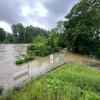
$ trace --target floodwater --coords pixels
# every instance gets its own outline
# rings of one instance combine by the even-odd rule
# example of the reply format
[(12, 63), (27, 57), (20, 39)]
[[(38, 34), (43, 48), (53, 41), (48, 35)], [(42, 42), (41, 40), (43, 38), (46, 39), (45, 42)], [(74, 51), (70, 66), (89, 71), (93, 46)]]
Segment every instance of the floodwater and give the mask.
[(59, 64), (60, 63), (56, 63), (57, 62), (59, 62), (58, 55), (57, 57), (55, 56), (55, 63), (53, 63), (55, 64), (50, 64), (49, 61), (49, 56), (41, 58), (38, 58), (38, 60), (34, 60), (30, 62), (19, 66), (15, 64), (15, 62), (17, 58), (18, 57), (26, 52), (26, 49), (27, 45), (25, 44), (0, 44), (0, 85), (2, 85), (5, 89), (9, 89), (14, 87), (15, 86), (20, 85), (18, 84), (23, 84), (24, 81), (31, 78), (32, 75), (34, 77), (40, 75), (54, 68), (56, 64), (57, 67)]
[(16, 67), (15, 61), (17, 57), (24, 53), (25, 53), (26, 49), (26, 45), (24, 44), (0, 44), (0, 85), (2, 85), (7, 88), (9, 87), (9, 88), (14, 84), (13, 77), (14, 72), (18, 69), (19, 69), (17, 65)]
[[(18, 57), (26, 52), (27, 48), (26, 50), (27, 44), (0, 44), (0, 85), (2, 85), (5, 89), (9, 89), (20, 84), (23, 84), (24, 81), (30, 79), (32, 77), (33, 77), (43, 74), (48, 71), (49, 71), (54, 68), (57, 67), (62, 64), (60, 56), (60, 53), (54, 54), (54, 63), (52, 64), (50, 64), (50, 60), (49, 56), (45, 57), (40, 57), (35, 59), (37, 60), (30, 61), (29, 63), (23, 64), (19, 66), (15, 64), (15, 62), (17, 58)], [(65, 52), (64, 58), (65, 62), (86, 62), (84, 63), (88, 62), (89, 66), (91, 64), (94, 66), (98, 65), (97, 66), (97, 68), (100, 69), (100, 60), (92, 59), (87, 57), (74, 54), (66, 53)]]

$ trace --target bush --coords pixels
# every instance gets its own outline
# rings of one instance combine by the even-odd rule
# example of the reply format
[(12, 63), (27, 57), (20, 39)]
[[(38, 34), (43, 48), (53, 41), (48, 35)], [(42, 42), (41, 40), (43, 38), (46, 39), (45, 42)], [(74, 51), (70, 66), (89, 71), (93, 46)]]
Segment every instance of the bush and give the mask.
[(35, 49), (34, 45), (32, 44), (31, 44), (27, 46), (27, 51), (34, 51)]
[(37, 56), (46, 56), (52, 53), (59, 51), (59, 49), (57, 48), (45, 47), (40, 47), (42, 48), (38, 48), (32, 52)]
[(31, 54), (26, 54), (16, 60), (16, 64), (19, 65), (17, 64), (22, 64), (29, 61), (34, 59), (34, 55), (30, 53)]
[(29, 50), (26, 52), (30, 53), (28, 52), (33, 53), (35, 54), (33, 55), (39, 56), (43, 56), (43, 57), (55, 52), (58, 52), (59, 50), (59, 48), (52, 48), (49, 46), (42, 46), (44, 47), (39, 47), (34, 50), (34, 51)]
[(3, 86), (0, 86), (0, 96), (2, 94), (4, 89)]
[(27, 48), (27, 53), (31, 53), (29, 52), (34, 53), (34, 55), (39, 56), (46, 56), (52, 53), (59, 51), (58, 44), (58, 39), (59, 38), (55, 39), (56, 37), (53, 36), (53, 33), (49, 35), (51, 36), (48, 37), (48, 40), (46, 37), (42, 36), (38, 36), (35, 38), (33, 40), (32, 44), (30, 44)]
[(25, 62), (24, 58), (19, 58), (16, 60), (16, 64), (20, 64), (25, 63)]
[(42, 47), (40, 48), (36, 48), (38, 49), (34, 50), (34, 54), (37, 56), (45, 56), (49, 54), (49, 51), (45, 48), (47, 47)]
[(33, 55), (29, 54), (25, 55), (24, 56), (25, 61), (28, 61), (33, 60)]

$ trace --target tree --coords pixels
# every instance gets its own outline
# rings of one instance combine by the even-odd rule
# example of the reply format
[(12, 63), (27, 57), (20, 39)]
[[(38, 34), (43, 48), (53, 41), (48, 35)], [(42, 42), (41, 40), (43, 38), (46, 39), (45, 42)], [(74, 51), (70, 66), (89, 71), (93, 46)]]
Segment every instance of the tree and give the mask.
[(45, 46), (46, 41), (46, 37), (42, 36), (38, 36), (32, 39), (34, 40), (32, 42), (35, 48), (43, 48), (41, 47)]
[(5, 29), (1, 28), (0, 29), (0, 43), (4, 43), (2, 42), (7, 43), (31, 43), (34, 37), (35, 38), (37, 36), (43, 36), (47, 37), (49, 35), (47, 33), (49, 32), (41, 28), (37, 27), (33, 27), (32, 25), (25, 27), (24, 28), (23, 24), (19, 23), (16, 24), (13, 24), (11, 28), (13, 33), (14, 34), (11, 34), (3, 30)]
[(64, 25), (64, 21), (58, 21), (56, 28), (56, 29), (59, 34), (63, 34), (65, 29)]
[(24, 26), (20, 23), (16, 23), (18, 24), (12, 25), (12, 30), (15, 37), (19, 37), (19, 42), (21, 43), (25, 42), (25, 33)]
[(59, 34), (52, 31), (48, 33), (48, 37), (41, 35), (39, 35), (33, 38), (32, 45), (31, 43), (28, 47), (28, 52), (32, 52), (33, 53), (37, 56), (44, 56), (48, 55), (57, 51), (59, 51), (59, 44), (58, 46), (59, 42)]
[(25, 27), (25, 41), (28, 43), (32, 42), (34, 32), (33, 27), (32, 25)]
[(59, 47), (59, 34), (57, 33), (53, 30), (48, 33), (48, 38), (46, 44), (48, 47), (49, 45), (50, 49), (51, 47), (53, 52), (58, 51)]
[(37, 36), (33, 38), (32, 45), (31, 43), (28, 47), (28, 52), (34, 53), (36, 56), (45, 56), (49, 54), (48, 48), (47, 48), (46, 44), (47, 38), (44, 36)]
[(6, 37), (6, 33), (3, 28), (0, 28), (0, 42), (3, 42), (4, 41)]
[(59, 41), (58, 46), (62, 48), (66, 47), (65, 46), (64, 35), (65, 26), (64, 28), (64, 21), (58, 21), (56, 27), (52, 29), (52, 32), (57, 34), (57, 39), (59, 36)]
[(13, 43), (13, 35), (9, 33), (6, 33), (5, 43)]
[(32, 25), (25, 27), (25, 38), (26, 42), (29, 42), (27, 43), (32, 42), (33, 37), (35, 37), (39, 35), (43, 36), (47, 36), (47, 31), (43, 29), (37, 27), (33, 27)]
[[(71, 50), (76, 53), (85, 54), (90, 54), (90, 52), (94, 52), (97, 48), (98, 50), (98, 45), (96, 44), (100, 39), (100, 0), (80, 0), (80, 2), (79, 3), (74, 5), (74, 6), (71, 10), (69, 14), (65, 17), (66, 19), (64, 26), (65, 26), (65, 30), (64, 35), (65, 35), (64, 39), (67, 47), (70, 51)], [(100, 45), (100, 42), (99, 43)]]

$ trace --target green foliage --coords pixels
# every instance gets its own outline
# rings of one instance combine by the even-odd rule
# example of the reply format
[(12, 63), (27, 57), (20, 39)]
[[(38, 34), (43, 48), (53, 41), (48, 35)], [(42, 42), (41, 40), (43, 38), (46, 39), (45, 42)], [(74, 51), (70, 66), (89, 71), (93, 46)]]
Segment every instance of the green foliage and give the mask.
[(35, 39), (34, 37), (32, 42), (36, 49), (39, 48), (43, 47), (45, 45), (46, 41), (46, 37), (42, 36), (37, 36)]
[(36, 50), (35, 49), (34, 44), (29, 44), (27, 47), (27, 52), (32, 51)]
[(20, 40), (18, 41), (23, 43), (25, 41), (25, 37), (24, 30), (25, 30), (23, 25), (20, 23), (16, 23), (18, 24), (12, 25), (12, 30), (15, 35), (18, 35), (19, 39)]
[(25, 62), (24, 58), (18, 58), (16, 61), (17, 66), (19, 64), (25, 63)]
[(13, 38), (12, 34), (8, 33), (6, 34), (6, 38), (4, 42), (5, 43), (13, 43)]
[(43, 29), (37, 27), (33, 27), (32, 25), (25, 27), (20, 23), (16, 23), (18, 24), (12, 25), (12, 29), (14, 36), (19, 38), (19, 41), (17, 42), (24, 43), (28, 43), (32, 42), (33, 37), (38, 36), (36, 35), (40, 35), (47, 36), (47, 31), (46, 31)]
[(3, 28), (0, 28), (0, 43), (4, 41), (6, 37), (6, 33)]
[(88, 100), (99, 100), (100, 98), (100, 96), (95, 94), (95, 93), (87, 91), (86, 93), (85, 91), (85, 99)]
[(76, 53), (85, 54), (89, 55), (91, 51), (92, 52), (93, 52), (98, 48), (97, 43), (98, 41), (100, 45), (100, 42), (100, 13), (100, 1), (98, 0), (79, 0), (81, 1), (77, 3), (79, 4), (73, 5), (75, 6), (71, 9), (70, 13), (66, 16), (67, 21), (66, 19), (65, 23), (65, 27), (64, 38), (66, 45), (69, 50), (71, 50)]
[(31, 52), (35, 54), (33, 55), (40, 56), (45, 56), (51, 54), (49, 53), (53, 53), (59, 51), (58, 43), (59, 39), (57, 35), (57, 34), (54, 33), (54, 32), (50, 32), (52, 33), (49, 33), (48, 38), (44, 36), (38, 36), (34, 38), (33, 39), (32, 45), (31, 43), (27, 48), (27, 52)]
[[(32, 48), (28, 50), (34, 51), (33, 52), (36, 56), (45, 56), (49, 54), (48, 50), (47, 52), (46, 41), (46, 37), (42, 36), (38, 36), (35, 38), (33, 38), (33, 42), (32, 43), (29, 47), (30, 47)], [(34, 47), (34, 50), (33, 49)]]
[(51, 47), (52, 48), (56, 49), (57, 48), (59, 47), (59, 34), (54, 31), (52, 31), (48, 33), (47, 45), (46, 43), (46, 45)]
[(32, 26), (32, 25), (25, 27), (24, 26), (22, 23), (16, 23), (18, 24), (13, 24), (11, 28), (12, 30), (12, 35), (11, 33), (7, 33), (6, 30), (5, 32), (3, 28), (0, 28), (0, 43), (31, 43), (34, 36), (35, 37), (39, 35), (48, 37), (47, 36), (48, 31), (47, 33), (47, 31), (41, 28), (35, 27)]
[(47, 36), (47, 31), (43, 29), (37, 27), (33, 27), (31, 24), (29, 27), (28, 25), (25, 29), (25, 39), (27, 43), (33, 42), (32, 41), (34, 36), (35, 37), (39, 35), (43, 36)]
[(22, 64), (29, 61), (34, 59), (34, 55), (30, 53), (31, 54), (26, 54), (16, 60), (16, 63), (17, 65)]
[(41, 76), (37, 78), (32, 80), (24, 86), (18, 91), (14, 91), (10, 92), (8, 96), (2, 97), (2, 100), (7, 100), (6, 98), (10, 96), (11, 99), (12, 97), (12, 100), (67, 100), (100, 100), (100, 71), (96, 69), (88, 67), (84, 65), (78, 64), (66, 64), (58, 68), (53, 71)]
[(66, 47), (64, 39), (64, 32), (65, 28), (64, 25), (64, 21), (58, 21), (58, 22), (55, 28), (51, 30), (57, 34), (57, 37), (59, 37), (59, 42), (58, 40), (59, 43), (58, 44), (60, 48), (65, 48)]
[(41, 48), (39, 49), (34, 51), (34, 54), (37, 56), (43, 56), (41, 57), (48, 55), (49, 54), (47, 50), (45, 48)]

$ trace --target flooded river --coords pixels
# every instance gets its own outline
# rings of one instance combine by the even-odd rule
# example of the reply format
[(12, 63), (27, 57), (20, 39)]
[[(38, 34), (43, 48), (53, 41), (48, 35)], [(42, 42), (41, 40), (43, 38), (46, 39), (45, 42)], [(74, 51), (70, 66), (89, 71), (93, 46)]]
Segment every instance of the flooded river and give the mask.
[(54, 69), (55, 64), (57, 67), (57, 64), (60, 65), (58, 64), (60, 63), (55, 63), (60, 61), (59, 60), (58, 57), (55, 56), (55, 58), (56, 60), (54, 64), (50, 64), (49, 61), (49, 55), (48, 57), (38, 58), (38, 60), (34, 60), (28, 63), (18, 66), (15, 63), (15, 62), (17, 58), (18, 57), (23, 54), (24, 54), (26, 50), (26, 46), (28, 45), (25, 44), (0, 44), (0, 85), (4, 86), (5, 89), (8, 89), (13, 87), (19, 84), (24, 82), (24, 81), (28, 79), (32, 76), (36, 76), (46, 72), (52, 69), (53, 67)]
[[(54, 63), (52, 64), (50, 64), (49, 59), (50, 61), (49, 56), (41, 58), (35, 58), (38, 60), (34, 60), (28, 63), (18, 66), (15, 63), (15, 62), (17, 58), (18, 57), (26, 52), (26, 49), (27, 45), (25, 44), (0, 44), (0, 85), (4, 86), (5, 89), (8, 89), (20, 84), (23, 84), (24, 81), (31, 78), (31, 76), (36, 77), (34, 76), (40, 75), (60, 65), (61, 65), (60, 58), (59, 60), (60, 56), (59, 57), (60, 53), (55, 54), (54, 57)], [(65, 63), (66, 62), (89, 62), (89, 64), (93, 63), (94, 64), (96, 63), (98, 70), (100, 67), (100, 60), (95, 60), (88, 58), (87, 57), (74, 54), (66, 53), (64, 56)]]
[(16, 66), (15, 62), (16, 58), (22, 54), (23, 53), (25, 53), (26, 49), (26, 45), (24, 44), (0, 44), (0, 84), (4, 86), (5, 87), (10, 87), (14, 84), (13, 81), (13, 74), (18, 68), (19, 70), (18, 66)]

